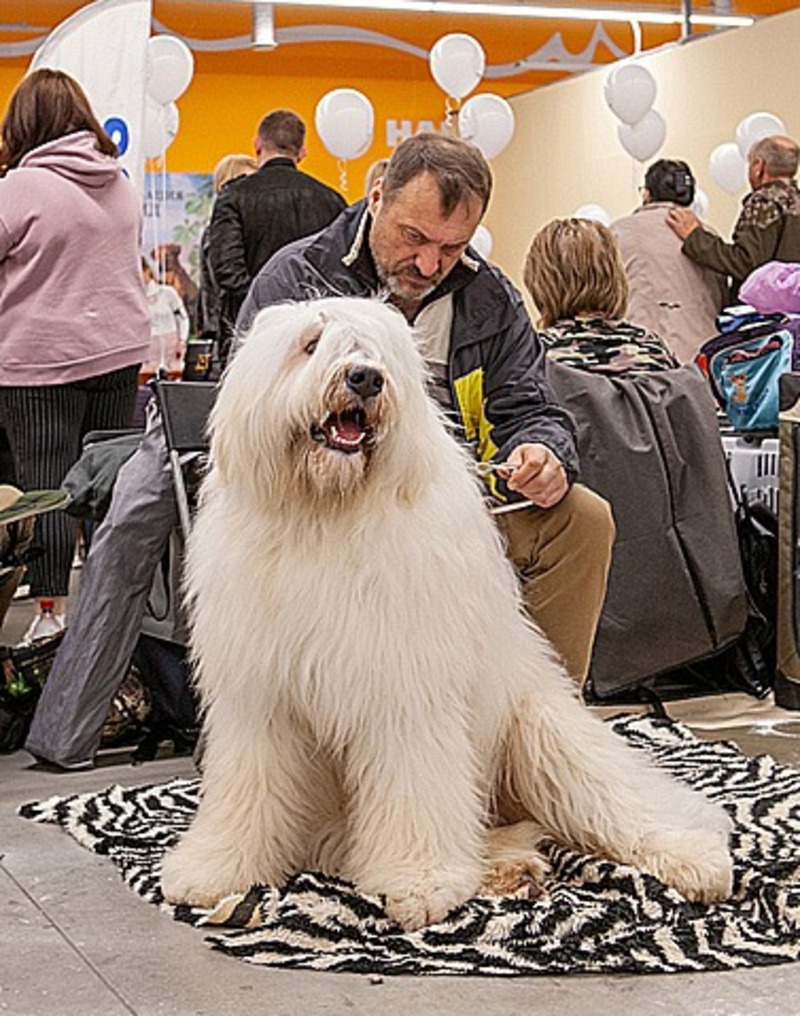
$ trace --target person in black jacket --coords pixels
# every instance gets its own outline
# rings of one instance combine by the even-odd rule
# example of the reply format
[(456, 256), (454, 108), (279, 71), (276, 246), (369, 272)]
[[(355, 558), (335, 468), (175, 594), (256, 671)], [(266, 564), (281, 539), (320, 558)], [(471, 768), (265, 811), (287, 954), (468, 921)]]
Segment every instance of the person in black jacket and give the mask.
[[(203, 230), (200, 240), (200, 283), (198, 305), (198, 328), (200, 340), (217, 344), (219, 327), (219, 290), (209, 262), (209, 223)], [(225, 156), (218, 162), (213, 171), (213, 192), (215, 201), (223, 189), (234, 180), (246, 175), (250, 175), (258, 170), (258, 163), (254, 157), (243, 153), (234, 153)], [(218, 359), (218, 353), (215, 348), (214, 355)], [(215, 372), (217, 378), (219, 373), (218, 368)]]
[(256, 173), (232, 181), (224, 188), (215, 202), (207, 238), (209, 267), (219, 291), (220, 359), (224, 366), (237, 314), (253, 279), (273, 254), (286, 244), (324, 228), (347, 206), (344, 199), (333, 189), (298, 169), (298, 164), (305, 156), (305, 123), (292, 111), (281, 109), (269, 113), (261, 120), (254, 144), (259, 168)]

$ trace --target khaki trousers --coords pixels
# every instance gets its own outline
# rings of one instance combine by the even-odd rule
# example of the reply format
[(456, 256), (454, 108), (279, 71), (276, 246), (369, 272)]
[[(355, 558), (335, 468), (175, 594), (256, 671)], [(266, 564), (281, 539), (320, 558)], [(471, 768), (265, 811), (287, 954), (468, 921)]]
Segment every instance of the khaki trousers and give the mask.
[(604, 601), (615, 528), (609, 503), (583, 485), (575, 484), (558, 505), (548, 509), (532, 508), (498, 515), (496, 521), (507, 542), (507, 553), (521, 579), (524, 602), (529, 615), (553, 645), (573, 680), (582, 687), (588, 673), (594, 637)]

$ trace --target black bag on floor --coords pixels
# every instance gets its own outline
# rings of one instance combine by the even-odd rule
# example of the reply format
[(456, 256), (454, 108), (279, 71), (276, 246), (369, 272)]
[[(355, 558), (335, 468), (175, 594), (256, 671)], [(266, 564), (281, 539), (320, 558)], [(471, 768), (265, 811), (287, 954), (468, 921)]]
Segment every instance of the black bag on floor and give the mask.
[(186, 754), (193, 750), (199, 735), (197, 700), (190, 678), (190, 670), (184, 646), (145, 634), (140, 634), (133, 656), (133, 662), (149, 694), (150, 710), (146, 723), (146, 733), (133, 755), (133, 760), (140, 762), (154, 759), (162, 741), (172, 741), (175, 754)]
[(38, 641), (27, 647), (0, 647), (0, 753), (12, 753), (23, 746), (44, 684), (63, 636), (63, 631), (52, 636)]
[(146, 725), (151, 709), (150, 695), (135, 665), (131, 663), (122, 683), (115, 692), (103, 729), (100, 744), (101, 749), (114, 749), (126, 747), (137, 747), (148, 731)]

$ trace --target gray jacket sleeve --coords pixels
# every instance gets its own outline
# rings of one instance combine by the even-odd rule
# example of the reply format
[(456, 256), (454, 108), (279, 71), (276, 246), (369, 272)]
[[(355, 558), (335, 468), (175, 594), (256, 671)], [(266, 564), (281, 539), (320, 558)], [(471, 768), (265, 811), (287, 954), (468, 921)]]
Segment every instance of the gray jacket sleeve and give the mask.
[(286, 246), (276, 253), (261, 270), (254, 280), (238, 314), (235, 332), (231, 346), (230, 357), (234, 356), (240, 347), (257, 314), (261, 309), (278, 303), (297, 302), (333, 295), (322, 276), (318, 275), (298, 251), (298, 247), (306, 245), (302, 241)]

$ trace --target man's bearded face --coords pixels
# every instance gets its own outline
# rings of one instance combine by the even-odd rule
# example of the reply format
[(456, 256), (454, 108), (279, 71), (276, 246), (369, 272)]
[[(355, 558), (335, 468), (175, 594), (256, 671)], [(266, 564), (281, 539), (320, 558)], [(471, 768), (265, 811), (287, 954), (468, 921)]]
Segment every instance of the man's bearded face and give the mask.
[(443, 215), (438, 186), (433, 176), (426, 171), (411, 180), (387, 201), (381, 196), (379, 184), (369, 200), (373, 220), (368, 240), (380, 281), (399, 304), (420, 302), (448, 275), (464, 251), (480, 221), (482, 211), (478, 197), (470, 196), (448, 216)]

